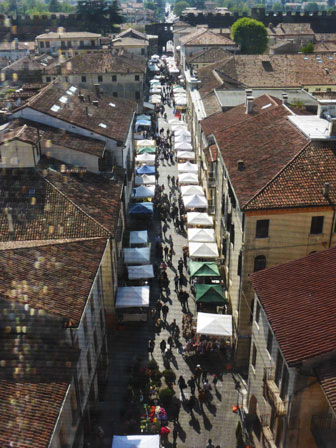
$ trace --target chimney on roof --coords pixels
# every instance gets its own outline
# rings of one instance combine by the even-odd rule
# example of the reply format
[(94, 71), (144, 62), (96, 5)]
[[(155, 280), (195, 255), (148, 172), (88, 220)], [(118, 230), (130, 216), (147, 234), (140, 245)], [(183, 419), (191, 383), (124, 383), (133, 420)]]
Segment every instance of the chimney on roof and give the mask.
[(288, 103), (288, 94), (284, 93), (282, 93), (282, 103), (283, 105), (287, 105)]
[(252, 96), (248, 96), (246, 99), (246, 114), (251, 114), (253, 111), (254, 101), (254, 97)]
[(100, 84), (94, 84), (95, 92), (96, 95), (99, 99), (100, 95)]
[(329, 182), (325, 182), (324, 184), (323, 191), (323, 195), (324, 197), (328, 197), (329, 193), (329, 189), (330, 185)]
[(242, 160), (238, 160), (237, 165), (238, 172), (239, 171), (243, 171), (245, 168), (244, 161)]
[(330, 137), (334, 137), (335, 136), (336, 138), (336, 118), (331, 117), (331, 118), (329, 122), (329, 135)]

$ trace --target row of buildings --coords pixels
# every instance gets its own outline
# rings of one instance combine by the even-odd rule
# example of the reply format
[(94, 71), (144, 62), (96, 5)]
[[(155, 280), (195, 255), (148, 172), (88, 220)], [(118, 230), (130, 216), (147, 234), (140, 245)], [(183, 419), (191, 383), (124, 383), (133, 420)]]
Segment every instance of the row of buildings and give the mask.
[[(336, 437), (335, 404), (336, 378), (333, 333), (334, 320), (333, 306), (335, 291), (336, 202), (335, 189), (336, 112), (334, 56), (321, 54), (247, 55), (235, 54), (223, 45), (204, 44), (204, 49), (186, 57), (188, 43), (198, 36), (200, 28), (180, 27), (174, 36), (177, 52), (184, 67), (188, 99), (187, 117), (200, 167), (199, 174), (209, 202), (209, 211), (214, 217), (216, 238), (234, 325), (235, 365), (246, 376), (247, 400), (240, 393), (243, 426), (247, 440), (255, 447), (332, 447)], [(203, 28), (203, 35), (212, 31)]]

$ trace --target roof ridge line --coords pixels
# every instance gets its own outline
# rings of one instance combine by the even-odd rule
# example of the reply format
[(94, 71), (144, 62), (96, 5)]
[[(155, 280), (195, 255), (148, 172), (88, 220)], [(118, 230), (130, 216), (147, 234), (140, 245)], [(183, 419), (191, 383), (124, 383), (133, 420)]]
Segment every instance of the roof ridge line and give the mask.
[[(100, 236), (93, 237), (80, 237), (71, 239), (69, 238), (61, 239), (61, 238), (46, 240), (19, 240), (3, 242), (0, 242), (0, 252), (11, 250), (22, 249), (31, 249), (37, 247), (44, 247), (53, 245), (68, 244), (83, 241), (95, 240), (102, 239), (106, 239), (106, 237)], [(24, 247), (1, 247), (6, 245), (10, 246), (10, 244), (19, 244), (22, 243)]]

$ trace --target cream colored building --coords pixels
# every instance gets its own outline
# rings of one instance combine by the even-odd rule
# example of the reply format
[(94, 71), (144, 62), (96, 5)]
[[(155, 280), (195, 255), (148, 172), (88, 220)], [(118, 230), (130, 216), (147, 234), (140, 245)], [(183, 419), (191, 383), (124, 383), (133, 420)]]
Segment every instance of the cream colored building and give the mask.
[(100, 38), (101, 40), (101, 34), (86, 32), (50, 32), (36, 36), (35, 40), (36, 46), (36, 52), (39, 54), (47, 53), (56, 55), (60, 54), (66, 57), (71, 57), (83, 52), (87, 53), (88, 52), (99, 51), (101, 48)]

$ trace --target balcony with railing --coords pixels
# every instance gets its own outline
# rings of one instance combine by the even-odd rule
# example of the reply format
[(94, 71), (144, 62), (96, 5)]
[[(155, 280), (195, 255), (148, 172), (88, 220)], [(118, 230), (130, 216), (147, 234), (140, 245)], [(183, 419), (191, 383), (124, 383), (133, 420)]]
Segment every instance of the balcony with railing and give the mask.
[(282, 399), (280, 393), (279, 389), (275, 381), (274, 367), (265, 368), (264, 375), (264, 379), (265, 395), (270, 403), (273, 407), (275, 411), (278, 416), (285, 416), (287, 413), (287, 402)]

